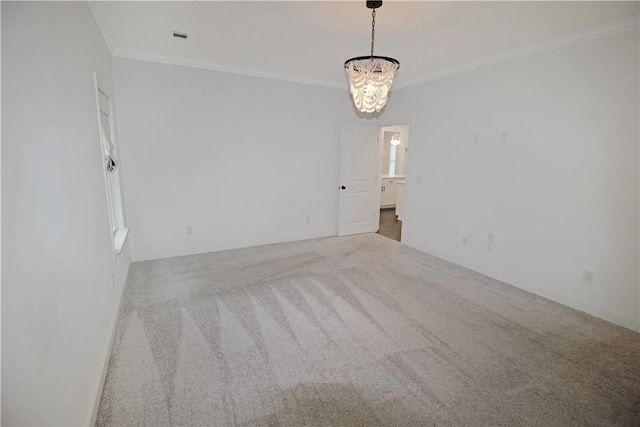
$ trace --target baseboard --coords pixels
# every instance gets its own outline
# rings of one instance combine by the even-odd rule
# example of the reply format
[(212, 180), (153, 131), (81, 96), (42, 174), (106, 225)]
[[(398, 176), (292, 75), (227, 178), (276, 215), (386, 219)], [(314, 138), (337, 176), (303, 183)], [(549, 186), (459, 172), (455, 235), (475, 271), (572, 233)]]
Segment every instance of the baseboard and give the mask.
[[(429, 252), (429, 254), (472, 270), (508, 284), (569, 307), (631, 330), (635, 332), (640, 332), (640, 319), (635, 319), (610, 309), (593, 304), (531, 283), (526, 280), (479, 266), (446, 254)], [(411, 246), (420, 251), (426, 252), (419, 248)]]
[(136, 253), (132, 253), (132, 262), (137, 262), (167, 258), (200, 254), (204, 253), (235, 249), (272, 244), (283, 243), (317, 238), (334, 236), (337, 234), (335, 230), (327, 230), (311, 233), (300, 234), (283, 236), (274, 238), (236, 241), (218, 244), (195, 246), (191, 247)]
[(125, 274), (124, 273), (125, 282), (122, 284), (122, 288), (118, 297), (118, 301), (110, 323), (109, 330), (102, 354), (102, 366), (96, 377), (94, 384), (93, 401), (88, 410), (86, 417), (85, 425), (90, 426), (95, 426), (104, 385), (108, 369), (118, 320), (127, 279), (131, 263), (128, 263)]

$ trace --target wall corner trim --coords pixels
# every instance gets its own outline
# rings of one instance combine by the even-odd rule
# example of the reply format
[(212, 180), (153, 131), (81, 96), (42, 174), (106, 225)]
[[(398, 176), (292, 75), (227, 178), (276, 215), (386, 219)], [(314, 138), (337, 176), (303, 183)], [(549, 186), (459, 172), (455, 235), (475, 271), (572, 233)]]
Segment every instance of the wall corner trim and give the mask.
[(321, 229), (313, 232), (301, 234), (292, 234), (269, 238), (243, 240), (239, 240), (222, 244), (214, 244), (185, 247), (136, 253), (132, 253), (132, 262), (140, 262), (182, 256), (194, 255), (212, 252), (231, 250), (250, 247), (277, 244), (305, 240), (336, 236), (337, 234), (336, 230), (330, 229)]
[(571, 45), (606, 37), (640, 28), (640, 15), (636, 15), (631, 17), (616, 21), (606, 24), (597, 26), (562, 36), (553, 38), (537, 43), (510, 50), (494, 55), (487, 56), (461, 65), (448, 68), (427, 75), (400, 81), (394, 85), (394, 89), (399, 89), (408, 87), (456, 74), (491, 65)]
[(531, 282), (527, 280), (482, 267), (473, 263), (470, 263), (460, 258), (441, 253), (431, 251), (427, 252), (419, 247), (408, 243), (407, 245), (417, 250), (439, 258), (484, 275), (512, 286), (539, 296), (559, 304), (627, 329), (640, 332), (640, 319), (633, 318), (606, 307), (601, 306), (557, 292), (553, 290)]
[[(404, 80), (400, 78), (394, 85), (394, 89), (401, 89), (478, 68), (563, 47), (613, 35), (635, 29), (640, 28), (640, 14), (631, 17), (553, 38), (537, 43), (509, 50), (495, 55), (491, 55), (456, 66), (440, 70), (433, 73)], [(346, 90), (348, 89), (347, 82), (313, 77), (223, 63), (207, 60), (165, 54), (146, 50), (127, 48), (117, 48), (112, 51), (114, 57), (133, 59), (209, 70), (242, 75), (290, 82)], [(96, 12), (92, 9), (94, 16)]]
[(307, 76), (253, 68), (229, 64), (220, 63), (212, 61), (165, 54), (143, 50), (124, 48), (116, 48), (113, 53), (114, 57), (133, 59), (202, 69), (268, 79), (339, 89), (347, 90), (346, 80), (343, 82), (326, 79), (321, 79)]
[(118, 302), (112, 318), (110, 322), (108, 334), (103, 349), (102, 358), (99, 371), (97, 372), (85, 419), (84, 425), (89, 426), (95, 426), (100, 405), (103, 390), (111, 357), (112, 349), (116, 333), (117, 326), (117, 322), (119, 318), (122, 302), (124, 296), (126, 284), (129, 273), (131, 262), (129, 262), (124, 275), (125, 280), (119, 293)]

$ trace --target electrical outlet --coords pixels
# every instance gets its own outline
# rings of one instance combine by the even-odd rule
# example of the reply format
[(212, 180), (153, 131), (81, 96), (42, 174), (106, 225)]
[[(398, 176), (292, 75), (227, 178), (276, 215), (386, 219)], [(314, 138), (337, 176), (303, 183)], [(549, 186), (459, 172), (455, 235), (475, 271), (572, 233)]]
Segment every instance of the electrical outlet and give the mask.
[(479, 143), (479, 140), (480, 138), (478, 133), (474, 133), (473, 136), (473, 143), (475, 144)]
[(310, 215), (306, 215), (306, 219), (305, 217), (306, 223), (310, 223), (311, 221), (311, 217)]
[(112, 288), (115, 288), (115, 279), (113, 273), (111, 276)]
[(487, 252), (492, 252), (492, 246), (494, 242), (494, 234), (492, 233), (488, 233), (487, 240)]
[(468, 238), (467, 236), (463, 236), (462, 239), (462, 244), (463, 246), (467, 246), (468, 244)]
[(507, 143), (507, 133), (505, 132), (501, 132), (500, 135), (500, 143), (504, 143), (503, 144)]
[(192, 235), (193, 233), (193, 226), (189, 225), (187, 226), (186, 227), (186, 234), (188, 235)]
[(594, 272), (589, 271), (585, 270), (583, 273), (582, 283), (583, 282), (587, 284), (593, 284), (594, 278)]

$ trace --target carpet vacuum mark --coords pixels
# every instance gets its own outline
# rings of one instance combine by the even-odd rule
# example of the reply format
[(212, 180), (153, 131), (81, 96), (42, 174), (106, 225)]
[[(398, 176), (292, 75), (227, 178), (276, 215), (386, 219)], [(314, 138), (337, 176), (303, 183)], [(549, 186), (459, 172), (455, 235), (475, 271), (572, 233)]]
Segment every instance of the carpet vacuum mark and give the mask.
[(327, 238), (136, 263), (131, 266), (97, 421), (97, 425), (302, 426), (640, 426), (640, 335), (410, 248), (376, 234), (338, 238)]

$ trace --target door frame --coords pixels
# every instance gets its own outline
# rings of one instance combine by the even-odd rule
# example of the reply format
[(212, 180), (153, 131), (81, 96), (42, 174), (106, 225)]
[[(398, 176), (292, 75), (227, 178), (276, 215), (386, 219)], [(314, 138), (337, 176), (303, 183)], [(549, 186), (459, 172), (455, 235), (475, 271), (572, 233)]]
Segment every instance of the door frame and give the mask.
[[(406, 227), (404, 226), (407, 222), (407, 207), (409, 180), (409, 174), (408, 149), (411, 137), (411, 121), (401, 122), (400, 123), (396, 122), (393, 124), (383, 124), (379, 126), (380, 130), (379, 142), (380, 148), (379, 150), (380, 156), (378, 160), (378, 166), (381, 168), (383, 158), (384, 140), (384, 128), (404, 126), (406, 127), (406, 143), (407, 150), (404, 155), (404, 162), (405, 168), (404, 172), (405, 180), (404, 196), (403, 205), (404, 203), (403, 212), (403, 226), (402, 226), (400, 242), (402, 243)], [(382, 183), (382, 172), (381, 170), (380, 181)]]

